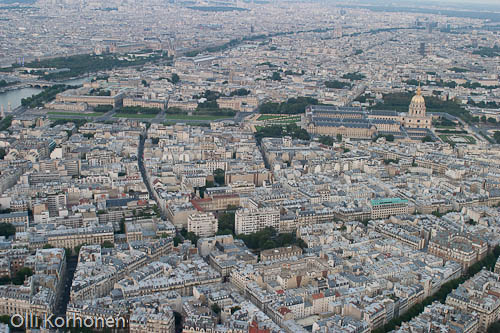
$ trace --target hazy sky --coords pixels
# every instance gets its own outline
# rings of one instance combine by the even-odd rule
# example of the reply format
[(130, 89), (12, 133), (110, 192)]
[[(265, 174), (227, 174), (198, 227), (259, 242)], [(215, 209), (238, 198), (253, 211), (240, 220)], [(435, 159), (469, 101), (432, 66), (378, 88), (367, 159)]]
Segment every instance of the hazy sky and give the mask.
[(348, 0), (337, 0), (337, 2), (346, 4), (363, 3), (374, 5), (412, 6), (423, 7), (427, 5), (440, 5), (444, 8), (450, 5), (450, 9), (460, 9), (463, 5), (463, 9), (472, 10), (476, 10), (480, 11), (485, 10), (491, 10), (500, 12), (500, 0), (423, 0), (419, 1), (407, 0), (356, 0), (352, 1)]

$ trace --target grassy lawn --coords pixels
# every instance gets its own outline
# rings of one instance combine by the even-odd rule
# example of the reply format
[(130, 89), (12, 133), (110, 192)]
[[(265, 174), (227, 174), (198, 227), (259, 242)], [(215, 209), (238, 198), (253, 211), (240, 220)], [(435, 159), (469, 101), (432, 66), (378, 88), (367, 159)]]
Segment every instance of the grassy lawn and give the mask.
[(289, 119), (284, 119), (274, 120), (268, 121), (267, 124), (286, 124), (295, 123), (301, 120), (299, 119), (301, 118), (287, 118)]
[(113, 115), (113, 117), (118, 118), (127, 118), (144, 119), (146, 118), (151, 119), (156, 117), (156, 115), (154, 114), (133, 114), (121, 113), (117, 113)]
[[(445, 142), (451, 144), (465, 143), (468, 144), (476, 144), (476, 140), (474, 137), (467, 135), (463, 135), (449, 134), (447, 135), (443, 134), (438, 136)], [(465, 140), (465, 142), (455, 142), (452, 138), (454, 137), (459, 137)]]
[(233, 117), (227, 116), (219, 116), (213, 115), (215, 116), (207, 115), (191, 115), (193, 116), (182, 114), (167, 114), (165, 118), (169, 120), (191, 120), (195, 121), (197, 120), (202, 121), (206, 121), (224, 119), (232, 118)]
[(454, 129), (458, 126), (451, 126), (439, 125), (435, 125), (436, 128), (445, 129)]
[(277, 114), (279, 115), (269, 114), (264, 114), (260, 116), (259, 116), (257, 120), (260, 121), (264, 121), (268, 120), (275, 121), (273, 120), (280, 121), (285, 121), (289, 122), (296, 121), (300, 120), (300, 115), (283, 115)]
[(266, 120), (275, 119), (283, 117), (282, 115), (263, 114), (259, 116), (257, 120), (262, 121)]
[(81, 116), (96, 117), (104, 115), (104, 113), (94, 112), (90, 113), (64, 112), (47, 112), (48, 115), (58, 115), (71, 116), (78, 115), (76, 116)]

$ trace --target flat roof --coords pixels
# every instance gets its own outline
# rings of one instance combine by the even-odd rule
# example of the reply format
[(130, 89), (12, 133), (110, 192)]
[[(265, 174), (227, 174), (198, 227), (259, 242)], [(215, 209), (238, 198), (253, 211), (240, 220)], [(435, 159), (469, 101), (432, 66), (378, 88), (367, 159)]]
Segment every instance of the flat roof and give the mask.
[(408, 200), (399, 198), (395, 197), (397, 198), (389, 198), (375, 199), (371, 200), (371, 205), (374, 206), (382, 205), (393, 204), (408, 203)]
[(28, 216), (28, 212), (27, 211), (23, 211), (21, 212), (14, 212), (10, 213), (0, 214), (0, 219), (7, 218), (11, 218), (24, 217)]

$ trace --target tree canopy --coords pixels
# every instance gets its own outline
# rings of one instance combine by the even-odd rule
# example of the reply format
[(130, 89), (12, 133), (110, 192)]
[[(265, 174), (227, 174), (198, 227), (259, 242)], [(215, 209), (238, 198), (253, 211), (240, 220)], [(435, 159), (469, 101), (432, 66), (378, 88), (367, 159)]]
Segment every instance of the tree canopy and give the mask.
[(0, 223), (0, 236), (10, 237), (11, 236), (15, 235), (16, 229), (12, 224), (8, 223)]
[(256, 250), (262, 250), (285, 246), (296, 245), (300, 246), (302, 248), (307, 247), (305, 243), (302, 239), (296, 237), (295, 233), (283, 233), (279, 234), (274, 228), (266, 228), (262, 230), (251, 234), (245, 235), (241, 234), (236, 236), (238, 238), (243, 240), (248, 248)]
[(218, 218), (218, 228), (217, 235), (226, 235), (233, 234), (234, 236), (235, 230), (235, 213), (233, 212), (225, 212), (221, 214), (220, 214)]
[(280, 103), (272, 102), (268, 102), (261, 104), (259, 108), (259, 112), (263, 114), (299, 114), (305, 112), (305, 108), (309, 105), (317, 105), (319, 100), (309, 97), (298, 97), (296, 98), (291, 98), (284, 102)]
[(225, 184), (225, 171), (222, 169), (216, 169), (213, 174), (214, 175), (214, 179), (217, 184), (221, 185), (221, 186)]
[(278, 137), (291, 136), (293, 139), (310, 140), (310, 135), (306, 130), (299, 127), (294, 123), (293, 124), (289, 124), (285, 126), (277, 125), (270, 126), (259, 128), (255, 135), (257, 142), (260, 143), (263, 137)]
[(178, 74), (174, 73), (172, 73), (171, 77), (171, 81), (173, 84), (177, 84), (180, 80), (180, 78)]

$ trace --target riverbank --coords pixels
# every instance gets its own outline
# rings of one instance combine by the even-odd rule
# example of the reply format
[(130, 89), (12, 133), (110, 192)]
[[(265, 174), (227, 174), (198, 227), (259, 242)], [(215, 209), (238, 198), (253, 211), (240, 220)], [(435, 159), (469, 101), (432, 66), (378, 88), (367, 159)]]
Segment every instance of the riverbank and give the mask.
[[(0, 91), (0, 109), (2, 106), (7, 113), (10, 104), (10, 109), (13, 110), (20, 106), (21, 106), (21, 100), (24, 98), (30, 97), (39, 93), (44, 89), (36, 88), (28, 86), (13, 88), (3, 92)], [(53, 82), (59, 84), (76, 85), (82, 84), (85, 82), (90, 81), (90, 77), (87, 75), (83, 75), (85, 76), (81, 76), (67, 80), (57, 81)], [(4, 87), (7, 88), (12, 88), (10, 87)]]
[(30, 86), (31, 85), (21, 83), (17, 83), (19, 84), (11, 85), (4, 87), (0, 88), (0, 94), (8, 92), (13, 90), (17, 90), (25, 88), (29, 88)]

